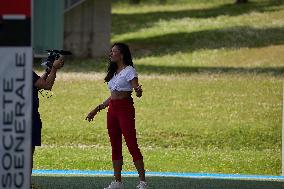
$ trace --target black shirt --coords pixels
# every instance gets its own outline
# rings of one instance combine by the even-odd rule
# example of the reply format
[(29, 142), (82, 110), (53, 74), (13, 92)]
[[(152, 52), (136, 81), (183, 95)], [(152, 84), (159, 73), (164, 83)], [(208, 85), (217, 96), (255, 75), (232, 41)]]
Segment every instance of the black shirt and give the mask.
[(33, 93), (33, 105), (32, 109), (33, 117), (32, 115), (33, 119), (33, 127), (39, 126), (40, 128), (41, 126), (41, 124), (40, 115), (38, 111), (39, 106), (39, 102), (38, 93), (39, 89), (35, 87), (35, 85), (36, 81), (41, 77), (39, 76), (33, 71), (33, 89), (32, 87)]

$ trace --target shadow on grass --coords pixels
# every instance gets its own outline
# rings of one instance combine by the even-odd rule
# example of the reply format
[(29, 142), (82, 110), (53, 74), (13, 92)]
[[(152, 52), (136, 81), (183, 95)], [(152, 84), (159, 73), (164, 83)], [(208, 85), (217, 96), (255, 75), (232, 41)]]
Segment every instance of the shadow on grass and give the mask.
[[(112, 26), (113, 30), (112, 31), (114, 35), (122, 34), (128, 32), (134, 32), (144, 28), (150, 27), (154, 25), (157, 21), (162, 20), (180, 19), (187, 18), (209, 18), (221, 16), (236, 16), (253, 12), (262, 12), (273, 11), (278, 10), (272, 6), (277, 6), (283, 4), (283, 1), (275, 0), (265, 2), (253, 2), (240, 5), (235, 5), (232, 0), (232, 4), (226, 4), (215, 7), (210, 8), (198, 9), (191, 9), (175, 11), (159, 11), (144, 13), (120, 14), (112, 14)], [(121, 27), (126, 26), (128, 27)]]
[[(135, 67), (139, 74), (159, 74), (163, 75), (178, 74), (248, 74), (261, 75), (263, 74), (273, 76), (284, 76), (284, 66), (272, 67), (213, 67), (183, 66), (164, 66), (154, 65), (137, 64)], [(69, 72), (85, 73), (90, 72), (95, 72), (106, 73), (106, 63), (101, 62), (97, 62), (94, 60), (83, 61), (82, 64), (79, 59), (75, 61), (72, 61), (68, 64), (62, 69), (62, 72), (68, 73)], [(39, 70), (43, 71), (44, 69), (37, 64), (34, 68), (35, 70)]]
[(141, 73), (148, 74), (192, 74), (197, 73), (202, 74), (200, 73), (213, 74), (266, 74), (274, 76), (283, 76), (284, 74), (284, 66), (280, 67), (254, 67), (250, 68), (240, 67), (196, 67), (192, 66), (186, 67), (164, 66), (141, 65), (140, 65), (136, 65), (136, 69)]
[(280, 45), (284, 44), (284, 28), (261, 28), (261, 29), (249, 27), (232, 27), (232, 28), (212, 30), (197, 31), (188, 33), (185, 32), (179, 33), (164, 34), (152, 37), (133, 39), (122, 41), (129, 45), (134, 53), (137, 57), (141, 57), (150, 55), (154, 56), (157, 55), (170, 54), (174, 54), (178, 52), (191, 52), (199, 50), (208, 49), (220, 49), (224, 48), (228, 49), (249, 48), (265, 47), (272, 45)]
[[(203, 179), (185, 178), (163, 177), (148, 177), (149, 188), (154, 189), (218, 189), (279, 189), (284, 187), (284, 182), (278, 181), (271, 181), (249, 180), (240, 180), (218, 179)], [(107, 186), (111, 182), (111, 177), (100, 177), (86, 176), (88, 177), (80, 176), (33, 176), (32, 180), (35, 184), (39, 185), (41, 189), (101, 189)], [(124, 182), (125, 188), (136, 188), (137, 182), (138, 182), (136, 177), (124, 177)]]

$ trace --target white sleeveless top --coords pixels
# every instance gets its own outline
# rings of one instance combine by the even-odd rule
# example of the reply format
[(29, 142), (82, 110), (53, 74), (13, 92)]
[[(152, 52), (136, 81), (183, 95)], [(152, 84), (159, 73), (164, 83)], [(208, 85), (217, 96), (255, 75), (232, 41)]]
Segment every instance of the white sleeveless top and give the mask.
[(132, 87), (130, 82), (133, 78), (138, 77), (138, 75), (135, 69), (131, 66), (127, 66), (117, 74), (114, 74), (114, 75), (110, 81), (108, 83), (108, 87), (111, 92), (116, 90), (117, 91), (132, 91)]

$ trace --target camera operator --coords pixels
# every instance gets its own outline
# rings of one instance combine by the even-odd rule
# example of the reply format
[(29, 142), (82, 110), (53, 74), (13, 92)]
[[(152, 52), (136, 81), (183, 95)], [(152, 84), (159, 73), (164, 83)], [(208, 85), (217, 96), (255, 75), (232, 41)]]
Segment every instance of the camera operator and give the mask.
[[(47, 68), (46, 72), (40, 77), (33, 71), (33, 104), (32, 115), (33, 119), (32, 124), (32, 151), (31, 164), (31, 168), (33, 168), (33, 157), (35, 150), (35, 146), (41, 146), (41, 133), (42, 123), (40, 118), (40, 114), (38, 110), (39, 106), (38, 92), (40, 89), (51, 90), (54, 84), (56, 77), (57, 70), (64, 66), (64, 60), (62, 56), (56, 60), (54, 61), (52, 66), (51, 68)], [(36, 186), (32, 185), (32, 188), (37, 188)]]

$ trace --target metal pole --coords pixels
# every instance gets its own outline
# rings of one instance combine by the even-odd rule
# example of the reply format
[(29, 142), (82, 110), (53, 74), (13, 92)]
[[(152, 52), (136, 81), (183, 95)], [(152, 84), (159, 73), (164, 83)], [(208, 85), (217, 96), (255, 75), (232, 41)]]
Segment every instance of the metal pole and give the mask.
[(283, 83), (282, 88), (283, 86), (282, 92), (283, 90), (282, 96), (283, 100), (282, 101), (282, 175), (284, 175), (284, 80)]

